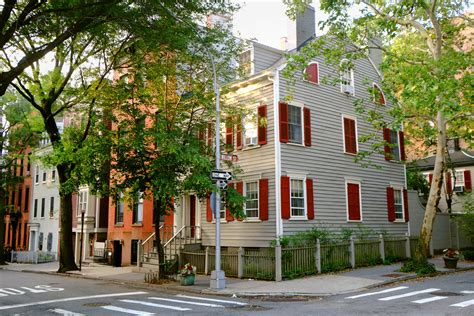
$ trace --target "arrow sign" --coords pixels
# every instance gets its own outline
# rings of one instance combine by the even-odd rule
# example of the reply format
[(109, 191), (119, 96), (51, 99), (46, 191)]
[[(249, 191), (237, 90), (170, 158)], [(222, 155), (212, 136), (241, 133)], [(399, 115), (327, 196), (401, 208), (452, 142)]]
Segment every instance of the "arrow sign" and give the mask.
[(228, 181), (232, 179), (232, 173), (227, 171), (219, 170), (213, 170), (211, 173), (211, 179), (215, 181), (223, 180), (224, 181)]
[(225, 190), (227, 187), (227, 182), (225, 181), (220, 181), (218, 182), (218, 186), (221, 190)]

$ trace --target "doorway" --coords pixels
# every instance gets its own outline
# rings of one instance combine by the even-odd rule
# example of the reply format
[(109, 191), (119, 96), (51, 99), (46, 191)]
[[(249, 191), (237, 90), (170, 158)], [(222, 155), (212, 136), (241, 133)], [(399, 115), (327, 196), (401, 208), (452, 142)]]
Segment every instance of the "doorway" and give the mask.
[(190, 195), (190, 208), (189, 206), (190, 214), (190, 219), (191, 233), (191, 237), (194, 238), (195, 236), (196, 217), (196, 196), (194, 195)]

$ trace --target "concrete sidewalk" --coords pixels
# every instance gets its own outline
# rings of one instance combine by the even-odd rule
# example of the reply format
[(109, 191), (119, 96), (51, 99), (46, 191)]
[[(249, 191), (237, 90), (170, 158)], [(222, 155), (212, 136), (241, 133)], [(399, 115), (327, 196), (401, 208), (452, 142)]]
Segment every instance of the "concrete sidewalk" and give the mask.
[[(66, 274), (72, 277), (79, 277), (128, 284), (136, 286), (154, 286), (170, 290), (182, 292), (207, 293), (212, 294), (244, 296), (288, 296), (292, 295), (315, 296), (323, 296), (347, 293), (404, 280), (415, 278), (415, 274), (398, 272), (402, 263), (361, 268), (335, 273), (318, 275), (280, 282), (230, 278), (226, 278), (226, 288), (222, 290), (213, 290), (209, 288), (210, 276), (196, 275), (195, 286), (182, 286), (176, 281), (159, 285), (150, 285), (144, 282), (145, 271), (136, 272), (136, 267), (115, 267), (90, 263), (82, 266), (82, 271), (74, 271)], [(58, 262), (38, 264), (10, 264), (1, 268), (8, 270), (16, 271), (57, 274)], [(474, 262), (460, 261), (457, 270), (445, 269), (442, 257), (435, 257), (429, 261), (434, 264), (439, 272), (448, 273), (474, 269)]]

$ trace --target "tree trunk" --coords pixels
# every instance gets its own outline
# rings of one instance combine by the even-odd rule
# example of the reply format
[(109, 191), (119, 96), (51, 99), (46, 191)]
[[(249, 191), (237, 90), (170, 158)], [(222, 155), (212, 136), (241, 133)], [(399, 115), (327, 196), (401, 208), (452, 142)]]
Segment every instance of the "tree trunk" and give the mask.
[(419, 261), (425, 260), (429, 257), (430, 241), (431, 239), (433, 226), (437, 210), (441, 195), (441, 191), (443, 183), (443, 175), (445, 167), (446, 147), (446, 120), (441, 112), (437, 112), (437, 129), (438, 127), (437, 144), (434, 169), (432, 182), (426, 207), (423, 221), (420, 234), (420, 238), (418, 250), (415, 254), (415, 258)]
[(153, 212), (154, 211), (155, 237), (156, 245), (158, 253), (159, 267), (159, 279), (164, 279), (165, 277), (164, 265), (165, 261), (165, 255), (163, 246), (161, 241), (160, 230), (160, 215), (162, 214), (163, 202), (162, 204), (160, 200), (154, 200), (154, 204), (153, 202), (154, 208)]
[(58, 165), (57, 168), (60, 187), (60, 232), (59, 267), (58, 272), (62, 272), (78, 270), (74, 257), (72, 231), (72, 193), (64, 193), (64, 191), (61, 187), (66, 184), (66, 182), (70, 177), (70, 173), (68, 167), (64, 165)]

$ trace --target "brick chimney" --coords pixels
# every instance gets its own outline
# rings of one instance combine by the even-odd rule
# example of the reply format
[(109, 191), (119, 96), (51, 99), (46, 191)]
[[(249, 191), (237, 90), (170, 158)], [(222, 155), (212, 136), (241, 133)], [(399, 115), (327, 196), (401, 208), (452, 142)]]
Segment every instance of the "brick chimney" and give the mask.
[(311, 6), (309, 4), (303, 13), (298, 13), (295, 21), (289, 20), (287, 25), (288, 27), (288, 50), (292, 50), (299, 47), (303, 43), (307, 40), (315, 35), (316, 24), (315, 17), (315, 9)]

